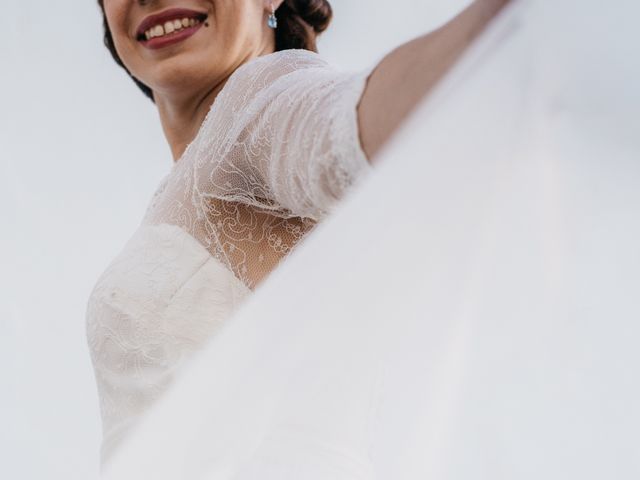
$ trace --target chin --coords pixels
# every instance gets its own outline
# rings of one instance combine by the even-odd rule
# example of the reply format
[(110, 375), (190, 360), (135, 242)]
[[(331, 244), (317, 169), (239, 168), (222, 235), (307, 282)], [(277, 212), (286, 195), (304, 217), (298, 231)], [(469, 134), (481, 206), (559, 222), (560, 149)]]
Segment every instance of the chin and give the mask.
[(141, 80), (151, 87), (154, 92), (162, 93), (175, 94), (188, 93), (190, 90), (196, 93), (201, 90), (207, 90), (213, 87), (220, 80), (218, 80), (223, 74), (220, 68), (215, 67), (219, 64), (214, 58), (202, 58), (202, 56), (190, 55), (181, 56), (167, 59), (156, 65), (143, 76), (148, 80)]

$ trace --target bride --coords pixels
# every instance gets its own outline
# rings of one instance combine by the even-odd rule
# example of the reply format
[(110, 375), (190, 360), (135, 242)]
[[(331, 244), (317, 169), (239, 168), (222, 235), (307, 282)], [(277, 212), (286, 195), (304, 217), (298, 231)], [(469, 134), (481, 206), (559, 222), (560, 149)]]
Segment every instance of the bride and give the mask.
[(477, 0), (445, 26), (397, 48), (373, 68), (351, 74), (333, 69), (316, 51), (316, 38), (331, 22), (332, 10), (328, 0), (98, 0), (104, 16), (105, 43), (114, 58), (155, 105), (175, 162), (153, 195), (138, 229), (97, 281), (87, 304), (87, 333), (100, 396), (103, 431), (102, 460), (106, 463), (143, 414), (167, 389), (184, 363), (211, 337), (242, 303), (355, 185), (374, 167), (377, 153), (415, 106), (437, 83), (509, 0)]

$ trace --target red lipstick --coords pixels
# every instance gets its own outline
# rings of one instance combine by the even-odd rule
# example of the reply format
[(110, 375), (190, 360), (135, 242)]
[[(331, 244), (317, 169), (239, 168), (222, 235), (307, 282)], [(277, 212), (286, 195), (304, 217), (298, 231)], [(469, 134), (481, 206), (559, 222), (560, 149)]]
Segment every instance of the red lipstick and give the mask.
[[(196, 33), (202, 26), (207, 17), (206, 13), (196, 11), (182, 8), (173, 8), (149, 16), (144, 19), (139, 26), (136, 32), (136, 38), (146, 47), (152, 49), (162, 48), (182, 41)], [(189, 26), (182, 25), (169, 33), (164, 32), (164, 34), (153, 38), (147, 38), (146, 33), (149, 30), (158, 26), (162, 26), (162, 31), (164, 31), (167, 22), (181, 21), (188, 18), (190, 22)]]

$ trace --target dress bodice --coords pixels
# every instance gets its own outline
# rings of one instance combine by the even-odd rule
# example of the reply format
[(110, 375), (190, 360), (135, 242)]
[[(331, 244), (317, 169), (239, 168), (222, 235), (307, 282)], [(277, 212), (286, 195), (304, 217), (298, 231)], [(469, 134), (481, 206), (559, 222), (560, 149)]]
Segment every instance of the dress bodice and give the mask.
[(250, 290), (204, 248), (200, 243), (179, 227), (166, 224), (139, 227), (119, 254), (100, 277), (91, 294), (88, 306), (88, 339), (93, 359), (100, 398), (104, 433), (103, 460), (108, 459), (113, 449), (139, 417), (171, 383), (176, 373), (187, 359), (209, 339), (249, 294)]

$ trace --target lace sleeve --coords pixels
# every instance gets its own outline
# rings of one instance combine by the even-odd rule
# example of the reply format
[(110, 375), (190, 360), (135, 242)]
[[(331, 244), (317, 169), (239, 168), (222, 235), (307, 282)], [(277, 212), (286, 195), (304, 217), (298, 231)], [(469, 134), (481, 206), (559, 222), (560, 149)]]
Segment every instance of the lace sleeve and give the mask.
[(204, 196), (244, 203), (283, 218), (301, 217), (320, 221), (355, 183), (372, 168), (360, 145), (356, 108), (365, 87), (369, 70), (346, 74), (333, 68), (317, 54), (302, 50), (288, 50), (258, 58), (240, 67), (232, 76), (214, 104), (205, 122), (197, 146), (197, 187)]

